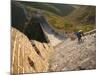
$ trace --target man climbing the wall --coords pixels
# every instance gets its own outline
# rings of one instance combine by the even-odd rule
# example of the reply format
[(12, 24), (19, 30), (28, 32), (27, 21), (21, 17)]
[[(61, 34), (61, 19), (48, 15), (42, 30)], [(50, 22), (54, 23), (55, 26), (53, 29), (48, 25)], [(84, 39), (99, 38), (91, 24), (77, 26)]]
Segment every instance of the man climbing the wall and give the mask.
[(76, 32), (76, 34), (78, 41), (79, 44), (83, 42), (82, 37), (83, 35), (84, 37), (84, 34), (82, 30), (78, 30), (80, 31)]

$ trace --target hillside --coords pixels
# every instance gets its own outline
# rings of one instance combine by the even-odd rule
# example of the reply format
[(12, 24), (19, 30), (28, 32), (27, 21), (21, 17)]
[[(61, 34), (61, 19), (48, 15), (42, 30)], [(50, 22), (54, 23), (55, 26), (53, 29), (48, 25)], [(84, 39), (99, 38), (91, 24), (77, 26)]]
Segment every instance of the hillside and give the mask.
[[(60, 4), (60, 3), (58, 3), (56, 4), (56, 3), (51, 3), (52, 6), (56, 7), (57, 9), (59, 9), (60, 13), (61, 13), (60, 16), (64, 17), (65, 16), (69, 15), (75, 9), (75, 7), (73, 7), (73, 5), (70, 5), (70, 4)], [(59, 15), (59, 14), (58, 15)]]
[[(47, 3), (31, 2), (23, 2), (19, 1), (21, 2), (17, 2), (21, 4), (26, 11), (25, 13), (27, 12), (26, 18), (27, 16), (30, 17), (31, 17), (32, 13), (34, 13), (36, 11), (41, 11), (44, 16), (47, 20), (50, 25), (59, 30), (62, 32), (68, 32), (66, 33), (75, 32), (81, 29), (82, 30), (85, 32), (89, 31), (96, 28), (95, 25), (95, 19), (96, 13), (95, 15), (96, 11), (95, 6), (88, 6), (80, 5), (82, 6), (78, 5), (73, 5), (63, 4)], [(15, 12), (16, 14), (16, 9)], [(67, 13), (66, 15), (64, 14)], [(62, 12), (62, 16), (61, 14)], [(17, 20), (19, 20), (18, 18)]]
[(96, 13), (95, 9), (96, 11), (95, 6), (79, 6), (78, 8), (69, 14), (66, 18), (69, 22), (70, 19), (70, 22), (74, 23), (77, 22), (75, 23), (79, 22), (77, 23), (90, 24), (95, 24), (95, 19)]
[(73, 5), (72, 6), (76, 8), (77, 9), (75, 9), (71, 12), (69, 12), (71, 13), (64, 17), (59, 16), (61, 17), (57, 17), (54, 13), (54, 15), (49, 15), (48, 13), (47, 18), (48, 22), (55, 28), (63, 31), (69, 33), (75, 32), (79, 30), (83, 30), (85, 32), (89, 31), (96, 28), (96, 20), (95, 22), (96, 18), (96, 10), (95, 6), (88, 6), (80, 5), (82, 6), (76, 5), (77, 6)]
[[(17, 2), (13, 3), (15, 4), (12, 3), (12, 12), (11, 10), (12, 14), (12, 25), (17, 25), (20, 27), (16, 27), (21, 30), (22, 28), (22, 31), (25, 24), (26, 23), (28, 22), (28, 18), (29, 20), (33, 13), (35, 13), (36, 11), (40, 11), (40, 10), (31, 6), (27, 6), (21, 3)], [(63, 18), (60, 16), (54, 13), (50, 12), (46, 10), (41, 10), (43, 16), (47, 19), (48, 23), (56, 28), (61, 29), (63, 29), (65, 23)]]
[(70, 6), (71, 5), (61, 4), (50, 3), (36, 2), (21, 2), (21, 1), (19, 2), (27, 6), (32, 6), (30, 7), (35, 8), (48, 11), (52, 13), (56, 14), (60, 16), (66, 16), (67, 15), (74, 10), (74, 7)]
[(95, 24), (96, 20), (95, 22), (96, 16), (96, 10), (95, 6), (80, 6), (72, 12), (67, 16), (66, 15), (65, 20), (75, 28), (74, 32), (75, 31), (76, 31), (80, 29), (82, 29), (84, 31), (89, 31), (93, 29), (95, 29), (96, 23)]

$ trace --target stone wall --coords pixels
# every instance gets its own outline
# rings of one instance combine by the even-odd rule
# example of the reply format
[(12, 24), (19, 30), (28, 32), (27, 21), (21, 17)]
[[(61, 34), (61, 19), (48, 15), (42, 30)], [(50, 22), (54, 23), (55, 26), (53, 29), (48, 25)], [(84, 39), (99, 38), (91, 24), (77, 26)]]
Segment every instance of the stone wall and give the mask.
[(15, 75), (17, 74), (26, 73), (42, 72), (47, 72), (49, 68), (49, 59), (50, 57), (53, 53), (53, 47), (48, 43), (43, 43), (33, 40), (30, 41), (27, 37), (28, 36), (26, 36), (22, 33), (17, 30), (18, 29), (12, 28), (11, 31), (11, 73)]

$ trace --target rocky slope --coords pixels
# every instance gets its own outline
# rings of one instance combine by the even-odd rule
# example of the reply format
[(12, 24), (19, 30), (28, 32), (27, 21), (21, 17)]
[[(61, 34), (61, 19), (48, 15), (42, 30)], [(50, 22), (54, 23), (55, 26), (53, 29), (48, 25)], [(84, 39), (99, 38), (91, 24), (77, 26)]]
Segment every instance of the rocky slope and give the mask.
[(95, 35), (96, 37), (95, 32), (94, 34), (86, 35), (84, 38), (83, 36), (84, 42), (80, 44), (77, 43), (77, 40), (72, 41), (69, 39), (68, 39), (61, 44), (59, 45), (55, 48), (55, 52), (53, 56), (51, 58), (50, 67), (50, 71), (64, 71), (79, 70), (94, 69), (96, 68), (96, 40)]
[(50, 44), (46, 43), (43, 43), (33, 40), (32, 39), (30, 43), (30, 40), (25, 35), (14, 28), (12, 28), (11, 31), (11, 66), (12, 64), (11, 69), (11, 73), (17, 75), (15, 74), (26, 73), (43, 72), (47, 72), (49, 68), (49, 59), (51, 55), (52, 53), (53, 55), (53, 48)]

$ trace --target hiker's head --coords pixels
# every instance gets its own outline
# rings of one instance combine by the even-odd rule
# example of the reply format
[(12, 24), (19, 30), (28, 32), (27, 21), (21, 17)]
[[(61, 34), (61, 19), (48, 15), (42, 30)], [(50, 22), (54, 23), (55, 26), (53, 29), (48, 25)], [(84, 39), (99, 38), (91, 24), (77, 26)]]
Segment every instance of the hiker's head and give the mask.
[(81, 30), (79, 30), (79, 32), (84, 32)]

